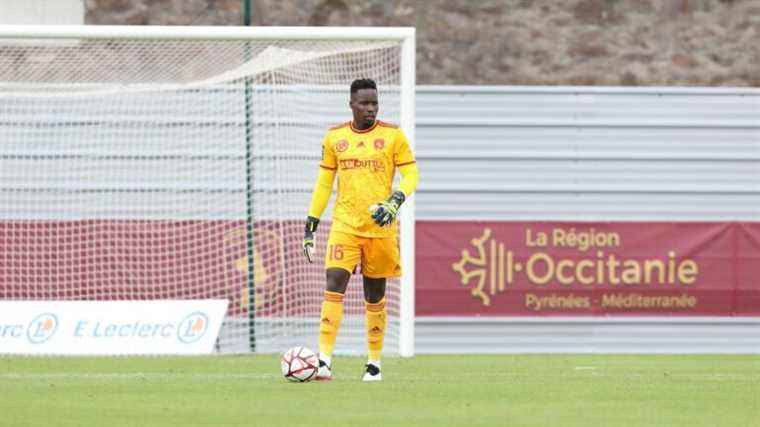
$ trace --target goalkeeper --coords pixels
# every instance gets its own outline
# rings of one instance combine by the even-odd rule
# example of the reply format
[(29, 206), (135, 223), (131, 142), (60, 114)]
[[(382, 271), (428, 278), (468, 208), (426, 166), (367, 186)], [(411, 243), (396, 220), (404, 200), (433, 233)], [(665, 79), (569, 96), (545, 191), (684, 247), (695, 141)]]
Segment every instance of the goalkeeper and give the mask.
[[(386, 279), (401, 276), (397, 223), (399, 210), (404, 202), (414, 191), (418, 182), (418, 169), (407, 139), (399, 127), (377, 120), (378, 106), (378, 94), (375, 82), (369, 79), (358, 79), (351, 84), (349, 105), (353, 115), (353, 120), (329, 129), (322, 143), (322, 156), (319, 173), (313, 192), (306, 223), (303, 251), (308, 262), (314, 262), (314, 234), (331, 195), (334, 179), (338, 176), (337, 195), (325, 256), (326, 276), (326, 289), (321, 310), (319, 337), (319, 371), (316, 379), (331, 380), (332, 353), (343, 314), (343, 300), (349, 280), (357, 265), (361, 266), (366, 312), (366, 324), (368, 348), (368, 361), (363, 381), (381, 381), (380, 359), (386, 327)], [(398, 189), (391, 189), (396, 168), (400, 171), (402, 178)]]

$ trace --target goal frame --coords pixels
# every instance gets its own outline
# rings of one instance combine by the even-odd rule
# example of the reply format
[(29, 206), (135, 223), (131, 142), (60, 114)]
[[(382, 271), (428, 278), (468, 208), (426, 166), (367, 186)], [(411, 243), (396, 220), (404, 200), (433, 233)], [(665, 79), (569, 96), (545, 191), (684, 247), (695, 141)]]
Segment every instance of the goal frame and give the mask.
[[(401, 42), (400, 72), (400, 125), (407, 137), (411, 148), (415, 149), (415, 100), (416, 52), (415, 29), (410, 27), (240, 27), (184, 26), (99, 26), (77, 25), (0, 25), (0, 39), (53, 39), (57, 40), (76, 39), (157, 40), (304, 40), (395, 40)], [(414, 355), (415, 289), (415, 202), (413, 197), (406, 201), (400, 215), (400, 241), (402, 266), (404, 273), (401, 279), (399, 301), (399, 356), (410, 357)]]

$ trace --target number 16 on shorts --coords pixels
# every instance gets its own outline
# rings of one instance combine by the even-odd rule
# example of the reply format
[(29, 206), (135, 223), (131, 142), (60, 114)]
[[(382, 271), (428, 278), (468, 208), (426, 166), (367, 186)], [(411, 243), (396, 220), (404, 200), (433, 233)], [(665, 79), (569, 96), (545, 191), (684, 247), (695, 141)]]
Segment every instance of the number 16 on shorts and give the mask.
[(387, 277), (398, 277), (401, 273), (398, 241), (396, 237), (384, 238), (376, 238), (359, 236), (338, 232), (331, 232), (329, 237), (325, 262), (327, 268), (340, 268), (353, 273), (355, 268), (361, 261), (361, 270), (363, 275), (374, 278)]

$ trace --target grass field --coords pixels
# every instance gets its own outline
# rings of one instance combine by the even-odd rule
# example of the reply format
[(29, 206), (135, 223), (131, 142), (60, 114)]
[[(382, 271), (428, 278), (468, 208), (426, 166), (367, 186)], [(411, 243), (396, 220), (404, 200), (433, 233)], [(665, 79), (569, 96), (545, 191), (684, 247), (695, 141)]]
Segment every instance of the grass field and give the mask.
[(586, 427), (619, 426), (735, 426), (760, 427), (760, 356), (633, 356), (585, 355), (420, 356), (410, 359), (385, 358), (382, 383), (361, 383), (362, 358), (335, 358), (335, 380), (327, 383), (289, 383), (280, 377), (277, 356), (256, 356), (226, 357), (80, 358), (0, 358), (0, 426), (9, 426), (321, 426), (582, 426)]

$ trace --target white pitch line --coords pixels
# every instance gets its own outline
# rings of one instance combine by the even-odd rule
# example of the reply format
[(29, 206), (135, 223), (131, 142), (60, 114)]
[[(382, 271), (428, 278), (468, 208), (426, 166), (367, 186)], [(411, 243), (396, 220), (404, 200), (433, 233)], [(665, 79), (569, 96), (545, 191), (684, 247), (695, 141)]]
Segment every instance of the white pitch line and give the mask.
[(238, 374), (224, 373), (144, 373), (140, 372), (128, 373), (86, 373), (67, 372), (63, 373), (4, 373), (0, 374), (0, 379), (15, 380), (43, 380), (66, 379), (91, 379), (95, 380), (104, 379), (124, 379), (128, 380), (137, 379), (162, 380), (182, 379), (201, 380), (226, 380), (249, 379), (268, 379), (280, 377), (280, 375), (274, 374), (248, 374), (242, 373)]

